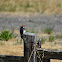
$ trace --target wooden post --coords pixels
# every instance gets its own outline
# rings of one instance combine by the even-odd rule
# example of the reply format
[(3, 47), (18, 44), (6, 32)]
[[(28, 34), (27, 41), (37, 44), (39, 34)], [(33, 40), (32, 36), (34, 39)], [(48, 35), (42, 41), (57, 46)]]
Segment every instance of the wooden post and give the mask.
[(38, 43), (38, 48), (41, 48), (41, 40), (39, 38), (37, 45)]
[(50, 62), (50, 59), (44, 59), (43, 57), (42, 62)]
[(5, 62), (5, 61), (2, 57), (1, 62)]
[(8, 62), (6, 58), (4, 57), (2, 57), (1, 60), (1, 62)]
[[(32, 33), (24, 33), (23, 35), (24, 47), (24, 56), (25, 60), (24, 58), (25, 62), (28, 62), (28, 60), (30, 62), (36, 62), (36, 47), (33, 47), (34, 43), (35, 45), (36, 39), (36, 35)], [(34, 53), (33, 50), (33, 48), (34, 49)], [(30, 59), (30, 61), (29, 60), (29, 57)], [(31, 53), (33, 52), (33, 54)], [(32, 54), (32, 56), (30, 55)], [(31, 59), (30, 57), (31, 56)]]

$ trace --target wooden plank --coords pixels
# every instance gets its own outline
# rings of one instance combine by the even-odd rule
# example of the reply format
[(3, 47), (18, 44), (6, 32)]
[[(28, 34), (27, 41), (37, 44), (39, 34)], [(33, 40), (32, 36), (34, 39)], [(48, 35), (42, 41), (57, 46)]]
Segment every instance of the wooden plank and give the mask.
[(43, 51), (52, 52), (62, 52), (62, 50), (54, 49), (49, 49), (39, 48), (35, 48), (39, 51)]
[(50, 62), (50, 59), (46, 59), (44, 58), (43, 57), (42, 62)]
[(49, 59), (58, 59), (62, 60), (62, 50), (52, 49), (48, 49), (36, 48), (40, 53), (38, 54), (42, 54), (40, 55), (44, 54), (44, 58)]
[(25, 58), (22, 56), (17, 56), (5, 55), (0, 55), (0, 58), (5, 58), (9, 60), (20, 60)]
[(24, 57), (22, 56), (14, 56), (4, 55), (0, 55), (0, 62), (24, 62)]
[(54, 59), (61, 59), (62, 61), (62, 52), (44, 52), (44, 56), (45, 58)]

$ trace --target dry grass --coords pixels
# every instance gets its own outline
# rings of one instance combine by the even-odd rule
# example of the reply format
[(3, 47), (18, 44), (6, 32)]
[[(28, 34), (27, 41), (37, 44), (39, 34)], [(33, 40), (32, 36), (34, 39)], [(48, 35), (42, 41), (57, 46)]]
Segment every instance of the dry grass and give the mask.
[[(39, 35), (37, 36), (41, 38), (42, 37), (46, 39), (45, 43), (41, 45), (43, 47), (41, 48), (52, 49), (62, 49), (62, 44), (60, 44), (60, 41), (62, 43), (62, 39), (56, 39), (55, 37), (54, 41), (50, 42), (49, 43), (49, 38), (48, 40), (49, 36), (56, 36), (53, 34), (43, 34), (42, 31), (40, 35), (40, 33), (36, 34)], [(47, 46), (47, 47), (46, 48), (46, 46)]]
[[(55, 42), (44, 42), (46, 43), (42, 45), (42, 48), (51, 49), (59, 49), (57, 50), (61, 49), (62, 51), (62, 45), (58, 44), (55, 44)], [(46, 48), (46, 46), (47, 46), (47, 47)]]
[[(20, 41), (15, 41), (15, 39), (13, 39), (10, 41), (11, 40), (7, 41), (0, 41), (0, 55), (12, 55), (23, 56), (24, 54), (24, 48), (23, 44), (19, 44), (18, 42)], [(13, 40), (14, 41), (12, 41), (12, 40)]]
[(28, 12), (32, 13), (30, 12), (35, 13), (39, 13), (37, 12), (48, 14), (61, 14), (62, 12), (62, 0), (32, 0), (34, 1), (30, 0), (1, 0), (3, 1), (0, 0), (1, 1), (0, 4), (0, 12)]
[(62, 62), (62, 60), (58, 60), (54, 59), (53, 61), (51, 58), (51, 62)]

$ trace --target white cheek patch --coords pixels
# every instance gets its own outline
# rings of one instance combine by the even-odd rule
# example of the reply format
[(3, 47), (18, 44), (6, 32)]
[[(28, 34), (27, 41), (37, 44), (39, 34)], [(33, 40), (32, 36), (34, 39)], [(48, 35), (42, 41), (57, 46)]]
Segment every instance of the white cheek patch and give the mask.
[(23, 30), (23, 33), (27, 32), (25, 31), (27, 30)]

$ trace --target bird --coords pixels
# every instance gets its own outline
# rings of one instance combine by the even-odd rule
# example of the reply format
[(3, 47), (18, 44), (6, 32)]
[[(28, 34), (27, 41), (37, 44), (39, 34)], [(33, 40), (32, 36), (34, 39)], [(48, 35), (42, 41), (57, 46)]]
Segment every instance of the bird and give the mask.
[(20, 33), (22, 40), (23, 38), (23, 34), (26, 32), (24, 27), (22, 26), (24, 25), (21, 25), (20, 29)]
[(23, 25), (21, 25), (20, 30), (20, 35), (23, 40)]

